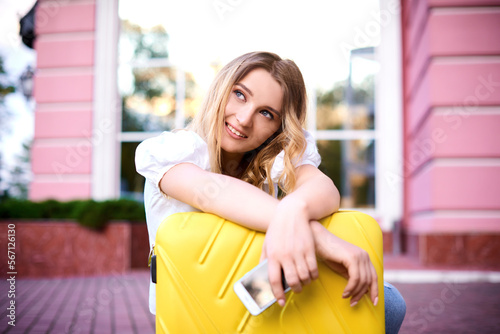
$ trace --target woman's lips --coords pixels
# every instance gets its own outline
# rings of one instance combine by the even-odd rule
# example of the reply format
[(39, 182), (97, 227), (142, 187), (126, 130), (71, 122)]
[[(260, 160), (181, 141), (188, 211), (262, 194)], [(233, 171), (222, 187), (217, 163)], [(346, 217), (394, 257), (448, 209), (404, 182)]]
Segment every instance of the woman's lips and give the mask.
[(243, 138), (248, 138), (248, 136), (236, 129), (230, 124), (226, 122), (226, 128), (227, 130), (233, 137), (238, 138), (245, 139)]

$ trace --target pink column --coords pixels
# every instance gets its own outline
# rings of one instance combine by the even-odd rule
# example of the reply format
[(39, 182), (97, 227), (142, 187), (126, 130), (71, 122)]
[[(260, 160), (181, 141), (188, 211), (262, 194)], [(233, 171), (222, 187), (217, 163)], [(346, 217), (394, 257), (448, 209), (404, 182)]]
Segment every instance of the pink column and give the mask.
[(404, 96), (405, 180), (405, 208), (404, 225), (407, 236), (407, 251), (425, 263), (499, 265), (500, 241), (500, 33), (500, 0), (411, 0), (402, 2)]
[(89, 198), (91, 194), (92, 120), (93, 104), (94, 57), (95, 27), (95, 1), (56, 1), (47, 0), (39, 2), (36, 15), (36, 33), (37, 67), (34, 93), (37, 105), (35, 115), (35, 136), (32, 151), (32, 168), (34, 176), (31, 184), (29, 197), (33, 200), (41, 200), (51, 198), (66, 200), (80, 198)]

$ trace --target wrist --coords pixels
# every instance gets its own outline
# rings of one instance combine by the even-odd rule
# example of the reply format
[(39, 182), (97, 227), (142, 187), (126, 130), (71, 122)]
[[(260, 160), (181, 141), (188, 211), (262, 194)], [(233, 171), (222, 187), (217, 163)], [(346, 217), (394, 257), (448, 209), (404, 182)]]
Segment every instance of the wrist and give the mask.
[(319, 258), (323, 258), (328, 246), (327, 247), (329, 234), (331, 234), (320, 222), (316, 220), (311, 220), (310, 225), (314, 240), (316, 252)]
[(314, 239), (316, 244), (319, 244), (322, 240), (322, 236), (324, 235), (325, 229), (323, 225), (319, 222), (316, 220), (311, 220), (310, 223), (311, 230), (313, 234)]
[(309, 214), (308, 206), (306, 201), (291, 194), (292, 195), (285, 196), (280, 202), (278, 206), (279, 209), (290, 210), (294, 212), (296, 214), (304, 218), (306, 220), (310, 222), (311, 218)]

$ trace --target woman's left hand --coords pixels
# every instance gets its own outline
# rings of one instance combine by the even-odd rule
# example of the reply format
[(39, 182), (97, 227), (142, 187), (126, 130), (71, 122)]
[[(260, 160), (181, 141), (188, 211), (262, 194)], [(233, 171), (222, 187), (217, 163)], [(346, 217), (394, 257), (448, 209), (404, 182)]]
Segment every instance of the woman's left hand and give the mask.
[(318, 278), (318, 270), (315, 251), (315, 244), (307, 213), (307, 209), (304, 203), (291, 197), (285, 197), (278, 206), (274, 216), (267, 230), (262, 252), (261, 260), (268, 258), (268, 264), (269, 278), (274, 296), (282, 307), (285, 303), (285, 295), (282, 283), (282, 269), (286, 280), (293, 291), (297, 293), (302, 291), (302, 286), (308, 284), (313, 280)]
[(364, 250), (336, 236), (329, 231), (320, 223), (313, 220), (310, 224), (315, 240), (318, 257), (322, 260), (333, 270), (347, 279), (347, 284), (344, 290), (343, 298), (351, 298), (351, 306), (355, 306), (366, 293), (370, 298), (375, 306), (378, 301), (378, 277), (375, 269), (371, 261), (368, 253)]

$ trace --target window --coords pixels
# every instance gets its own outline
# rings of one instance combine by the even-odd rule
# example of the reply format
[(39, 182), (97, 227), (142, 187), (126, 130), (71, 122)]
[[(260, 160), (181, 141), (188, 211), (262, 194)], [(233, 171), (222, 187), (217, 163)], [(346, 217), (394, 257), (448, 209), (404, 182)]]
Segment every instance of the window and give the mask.
[(331, 90), (316, 92), (316, 117), (307, 128), (316, 133), (318, 148), (323, 161), (319, 168), (335, 182), (341, 194), (341, 208), (375, 208), (375, 147), (376, 143), (375, 114), (375, 78), (379, 65), (374, 59), (374, 47), (351, 50), (349, 65), (350, 71), (346, 80), (336, 83)]
[[(363, 0), (363, 4), (312, 1), (299, 6), (282, 0), (273, 2), (239, 2), (229, 1), (201, 2), (195, 7), (189, 2), (113, 0), (122, 31), (114, 37), (118, 42), (118, 74), (121, 128), (118, 132), (120, 196), (142, 199), (144, 179), (136, 173), (133, 158), (138, 143), (165, 130), (184, 127), (197, 111), (212, 79), (221, 66), (237, 56), (252, 50), (270, 50), (284, 57), (293, 59), (301, 69), (307, 84), (311, 104), (306, 127), (315, 136), (322, 159), (321, 169), (332, 178), (341, 191), (343, 209), (357, 209), (373, 215), (380, 221), (384, 229), (390, 229), (395, 220), (401, 218), (402, 198), (401, 183), (389, 181), (391, 175), (402, 175), (399, 171), (402, 159), (400, 65), (399, 2)], [(286, 7), (286, 15), (277, 15), (282, 9)]]
[(124, 1), (119, 2), (119, 16), (121, 26), (118, 47), (119, 52), (118, 77), (118, 87), (121, 100), (121, 132), (120, 139), (121, 145), (120, 196), (142, 200), (143, 196), (144, 178), (136, 173), (134, 161), (135, 150), (140, 142), (162, 132), (184, 127), (191, 119), (199, 106), (201, 97), (192, 75), (171, 63), (169, 56), (169, 35), (160, 19), (156, 21), (136, 14), (143, 10), (142, 5), (135, 1)]

